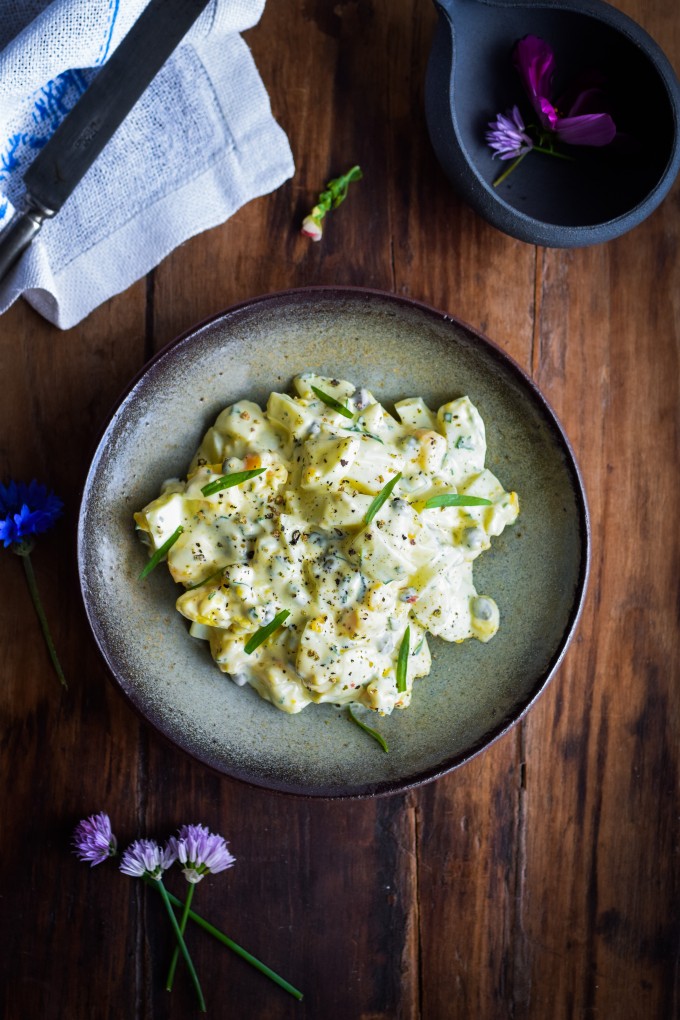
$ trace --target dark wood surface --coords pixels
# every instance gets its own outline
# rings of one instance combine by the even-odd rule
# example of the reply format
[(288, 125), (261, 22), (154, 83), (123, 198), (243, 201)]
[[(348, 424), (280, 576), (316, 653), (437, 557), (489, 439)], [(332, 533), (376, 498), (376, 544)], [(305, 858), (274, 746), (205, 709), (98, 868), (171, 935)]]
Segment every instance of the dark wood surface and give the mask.
[[(435, 162), (423, 120), (423, 77), (436, 13), (425, 0), (270, 0), (260, 24), (246, 34), (280, 122), (290, 137), (298, 169), (290, 182), (174, 252), (152, 274), (63, 334), (20, 302), (0, 319), (0, 478), (41, 478), (65, 497), (66, 515), (33, 557), (70, 688), (62, 694), (49, 665), (16, 557), (0, 555), (2, 834), (2, 1000), (7, 1018), (176, 1018), (196, 1015), (192, 990), (182, 970), (172, 996), (162, 986), (172, 941), (157, 898), (107, 865), (89, 870), (68, 848), (74, 823), (92, 811), (108, 810), (122, 843), (144, 834), (162, 838), (183, 821), (203, 821), (229, 838), (238, 866), (198, 887), (196, 907), (306, 993), (300, 1005), (209, 938), (193, 932), (191, 945), (212, 1016), (261, 1020), (493, 1020), (497, 1018), (663, 1020), (679, 1016), (679, 811), (680, 657), (677, 614), (680, 561), (678, 438), (680, 331), (680, 191), (678, 185), (642, 226), (608, 245), (573, 251), (538, 249), (503, 236), (461, 204)], [(483, 329), (531, 373), (564, 423), (584, 475), (592, 515), (593, 555), (589, 593), (578, 633), (558, 674), (524, 721), (464, 768), (406, 795), (356, 802), (309, 801), (265, 793), (213, 775), (159, 740), (130, 710), (109, 682), (89, 635), (79, 596), (74, 543), (79, 494), (93, 440), (120, 390), (152, 353), (195, 322), (235, 302), (269, 291), (320, 282), (365, 285), (422, 299)], [(366, 174), (317, 246), (298, 236), (299, 222), (320, 184), (356, 161)], [(677, 68), (680, 61), (680, 20), (676, 0), (616, 0), (660, 42)]]

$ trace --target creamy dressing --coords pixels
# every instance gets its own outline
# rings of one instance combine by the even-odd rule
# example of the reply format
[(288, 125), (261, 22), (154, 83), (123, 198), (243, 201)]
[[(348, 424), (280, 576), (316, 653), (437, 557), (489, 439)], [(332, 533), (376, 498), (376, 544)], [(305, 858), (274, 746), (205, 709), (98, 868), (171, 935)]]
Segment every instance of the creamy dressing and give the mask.
[[(306, 373), (294, 379), (295, 397), (272, 392), (265, 411), (246, 399), (225, 408), (205, 436), (189, 468), (187, 481), (168, 480), (158, 498), (133, 516), (153, 554), (182, 526), (183, 531), (166, 556), (170, 574), (186, 588), (176, 607), (191, 623), (190, 634), (208, 641), (215, 663), (238, 685), (251, 684), (262, 697), (286, 713), (297, 713), (311, 702), (358, 703), (384, 714), (409, 706), (414, 680), (431, 672), (427, 632), (456, 643), (472, 637), (487, 642), (499, 628), (499, 612), (494, 600), (475, 591), (472, 563), (518, 514), (518, 500), (484, 467), (486, 444), (483, 420), (467, 396), (452, 401), (432, 412), (419, 397), (398, 401), (394, 418), (366, 391), (347, 382)], [(427, 500), (444, 492), (486, 498), (490, 505), (425, 508)], [(263, 468), (259, 475), (206, 497), (201, 490), (225, 475)], [(290, 613), (281, 626), (249, 655), (246, 642), (284, 610)], [(410, 638), (404, 691), (397, 688), (397, 660), (407, 626)], [(374, 500), (398, 474), (401, 478), (367, 525), (366, 519)], [(344, 406), (349, 417), (316, 396), (313, 387)]]

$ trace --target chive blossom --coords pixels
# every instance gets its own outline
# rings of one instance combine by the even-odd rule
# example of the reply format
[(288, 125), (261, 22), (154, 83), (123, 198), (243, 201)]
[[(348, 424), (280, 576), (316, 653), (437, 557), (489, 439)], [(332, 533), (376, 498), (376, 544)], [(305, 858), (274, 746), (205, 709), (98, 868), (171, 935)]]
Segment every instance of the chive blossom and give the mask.
[(144, 580), (150, 573), (163, 559), (172, 547), (177, 541), (184, 530), (181, 524), (173, 533), (152, 556), (139, 575), (138, 580)]
[(348, 706), (348, 716), (357, 726), (372, 737), (381, 747), (384, 752), (388, 753), (389, 749), (387, 743), (382, 735), (372, 728), (363, 722), (353, 714), (351, 707)]
[(401, 693), (407, 691), (407, 670), (410, 647), (410, 626), (407, 626), (399, 649), (396, 673), (396, 679), (397, 691)]
[(251, 637), (245, 645), (244, 650), (246, 654), (251, 654), (277, 630), (280, 628), (285, 621), (290, 615), (290, 611), (284, 609), (279, 612), (269, 624), (258, 629)]
[(230, 474), (222, 476), (216, 480), (208, 484), (201, 489), (203, 496), (210, 496), (220, 491), (240, 484), (264, 472), (266, 468), (259, 468)]
[(384, 486), (373, 500), (369, 506), (364, 519), (366, 525), (369, 525), (377, 513), (389, 497), (394, 489), (396, 485), (401, 478), (401, 472), (399, 472)]
[(493, 505), (492, 501), (486, 498), (454, 493), (446, 493), (432, 497), (425, 502), (424, 509), (429, 509), (441, 507), (458, 506), (488, 506)]
[(314, 393), (323, 403), (344, 416), (350, 419), (354, 417), (353, 413), (343, 404), (330, 395), (312, 385), (311, 388)]

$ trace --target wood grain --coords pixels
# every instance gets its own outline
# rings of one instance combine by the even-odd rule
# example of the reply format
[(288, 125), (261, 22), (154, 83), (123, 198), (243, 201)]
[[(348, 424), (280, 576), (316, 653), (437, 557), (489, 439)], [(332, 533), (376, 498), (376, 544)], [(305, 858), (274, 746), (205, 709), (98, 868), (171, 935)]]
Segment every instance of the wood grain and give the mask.
[[(501, 234), (468, 210), (450, 187), (431, 152), (422, 112), (424, 74), (436, 11), (418, 0), (303, 0), (298, 4), (267, 4), (261, 23), (245, 35), (296, 157), (295, 178), (172, 253), (153, 273), (64, 334), (19, 303), (0, 319), (0, 479), (39, 477), (65, 497), (65, 516), (34, 552), (35, 568), (70, 686), (63, 694), (50, 670), (16, 557), (0, 555), (1, 708), (3, 977), (0, 1007), (7, 1018), (182, 1018), (196, 1014), (192, 988), (181, 968), (171, 997), (163, 988), (172, 940), (157, 896), (106, 865), (89, 870), (69, 853), (70, 834), (79, 817), (108, 810), (122, 844), (142, 835), (164, 838), (182, 821), (202, 821), (228, 837), (238, 864), (198, 887), (195, 906), (305, 992), (299, 1004), (201, 932), (191, 931), (190, 943), (212, 1016), (264, 1020), (596, 1020), (668, 1020), (680, 1016), (679, 759), (680, 708), (678, 411), (680, 403), (680, 191), (677, 184), (662, 206), (635, 231), (602, 247), (570, 251), (536, 249)], [(320, 802), (274, 795), (217, 777), (165, 744), (140, 722), (109, 682), (90, 638), (79, 595), (74, 552), (78, 500), (93, 443), (117, 395), (151, 354), (188, 327), (231, 304), (268, 291), (324, 283), (373, 286), (429, 302), (485, 331), (533, 376), (567, 428), (588, 492), (594, 541), (590, 589), (577, 637), (552, 683), (522, 722), (462, 769), (406, 795), (356, 802)], [(316, 246), (299, 236), (299, 223), (325, 180), (357, 162), (365, 174)], [(617, 0), (660, 41), (677, 67), (680, 60), (680, 20), (672, 0)]]

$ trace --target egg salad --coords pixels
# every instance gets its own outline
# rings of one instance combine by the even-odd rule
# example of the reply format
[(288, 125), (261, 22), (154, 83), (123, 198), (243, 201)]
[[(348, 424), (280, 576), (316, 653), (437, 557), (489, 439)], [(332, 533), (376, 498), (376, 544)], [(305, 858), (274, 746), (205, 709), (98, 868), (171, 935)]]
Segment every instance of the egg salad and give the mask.
[(171, 576), (186, 589), (177, 600), (177, 610), (191, 622), (190, 635), (208, 641), (216, 665), (238, 686), (247, 684), (284, 713), (297, 713), (310, 703), (359, 704), (385, 715), (409, 705), (415, 680), (431, 672), (427, 633), (455, 643), (474, 637), (486, 643), (499, 629), (499, 610), (491, 597), (476, 593), (472, 563), (519, 513), (518, 501), (485, 466), (486, 444), (483, 420), (466, 395), (432, 411), (419, 396), (399, 401), (391, 414), (368, 391), (345, 381), (304, 373), (294, 379), (295, 396), (272, 392), (265, 410), (245, 399), (225, 408), (206, 434), (189, 467), (187, 481), (166, 480), (159, 497), (133, 516), (140, 534), (157, 560), (166, 555)]

